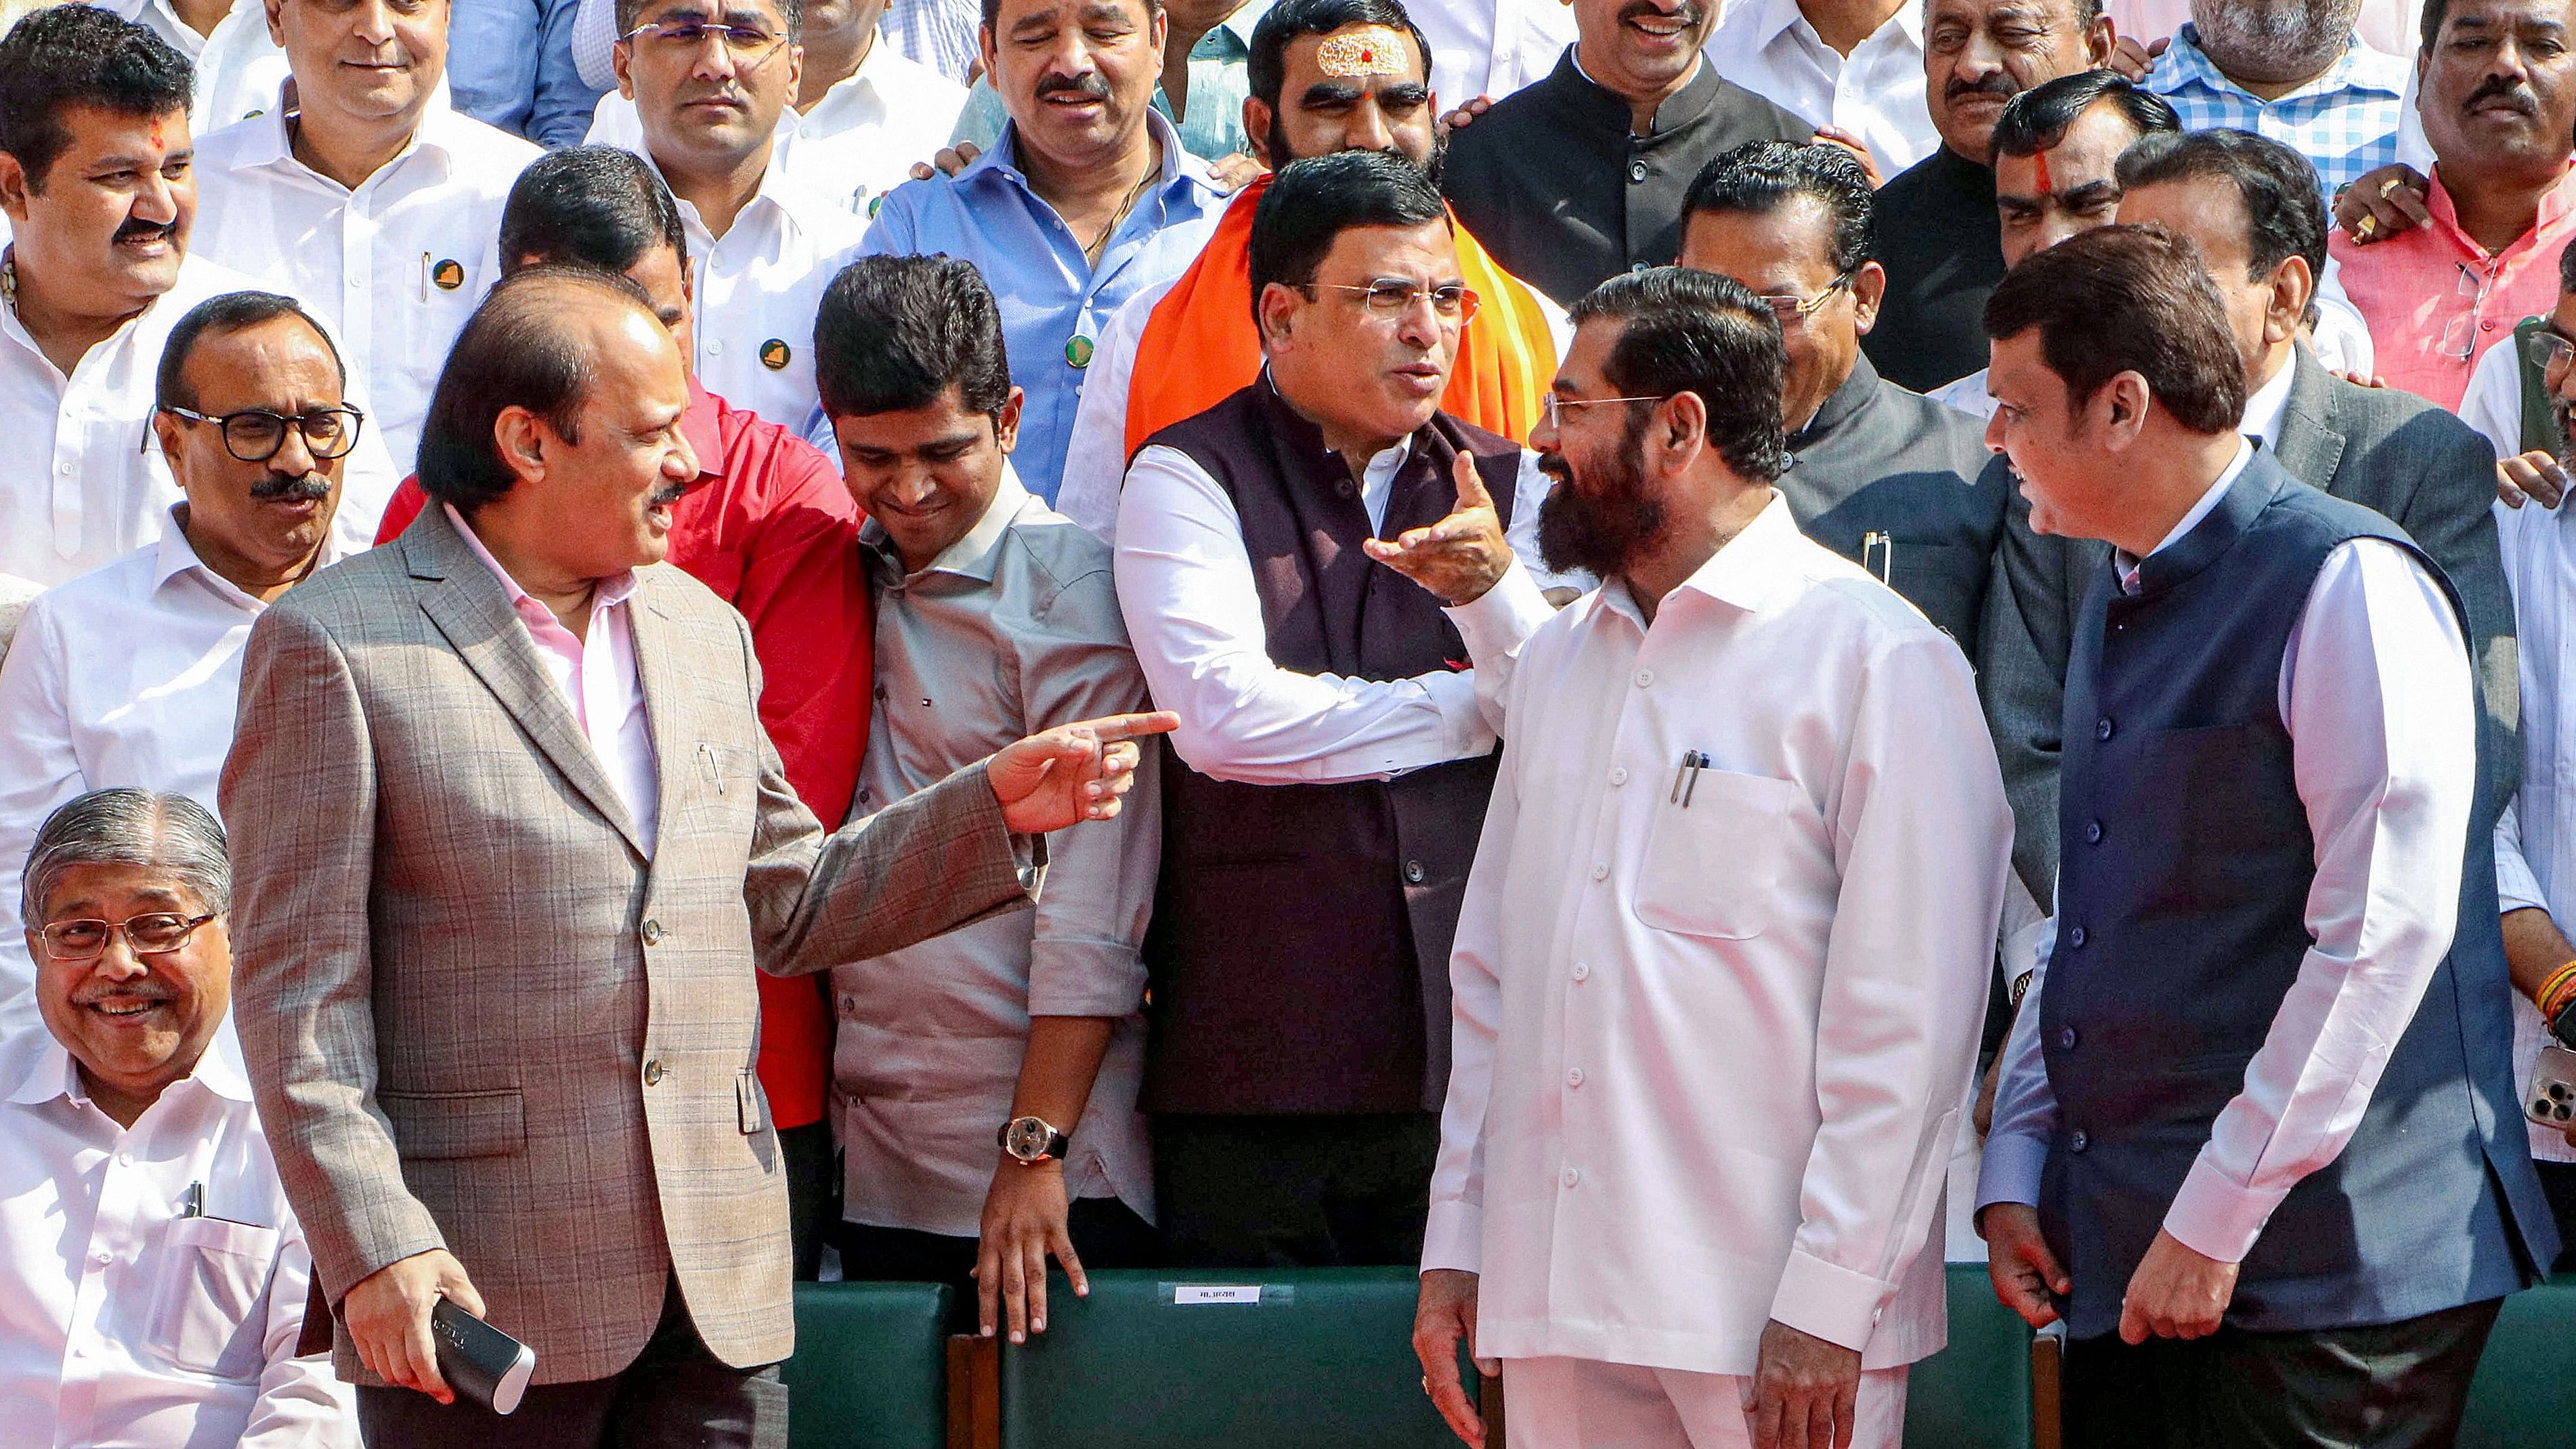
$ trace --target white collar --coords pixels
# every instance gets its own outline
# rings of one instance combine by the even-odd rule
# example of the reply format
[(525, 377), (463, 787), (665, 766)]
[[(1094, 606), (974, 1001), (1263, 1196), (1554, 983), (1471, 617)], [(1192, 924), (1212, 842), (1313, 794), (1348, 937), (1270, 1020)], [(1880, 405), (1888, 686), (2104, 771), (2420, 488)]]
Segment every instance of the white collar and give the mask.
[[(2252, 439), (2240, 439), (2239, 447), (2230, 463), (2155, 548), (2150, 550), (2148, 558), (2171, 547), (2187, 535), (2213, 511), (2250, 462), (2255, 451)], [(2137, 560), (2130, 560), (2123, 563), (2124, 569), (2134, 576)]]
[[(87, 1101), (89, 1095), (82, 1085), (72, 1056), (42, 1022), (21, 1029), (26, 1041), (12, 1041), (21, 1048), (23, 1073), (4, 1098), (16, 1105), (40, 1105), (56, 1100)], [(188, 1075), (165, 1087), (164, 1096), (193, 1081), (218, 1097), (248, 1105), (253, 1099), (242, 1054), (229, 1011)]]
[[(156, 548), (152, 587), (156, 592), (176, 576), (193, 570), (229, 599), (255, 611), (266, 607), (204, 563), (187, 537), (180, 519), (180, 510), (186, 506), (184, 500), (164, 511), (162, 532)], [(307, 575), (339, 561), (342, 556), (337, 528), (327, 529), (323, 544)]]
[[(418, 153), (433, 156), (447, 176), (455, 174), (461, 130), (472, 121), (454, 110), (448, 79), (442, 70), (414, 131), (402, 150), (377, 169), (361, 186), (391, 174)], [(291, 165), (314, 176), (320, 176), (294, 157), (288, 126), (290, 116), (301, 113), (295, 81), (291, 73), (280, 85), (276, 105), (264, 115), (251, 118), (246, 124), (255, 125), (258, 144), (245, 148), (240, 164), (247, 167)], [(252, 0), (235, 0), (237, 7)]]
[(2296, 346), (2294, 342), (2291, 356), (2271, 379), (2258, 388), (2248, 397), (2238, 429), (2242, 434), (2255, 439), (2267, 448), (2277, 448), (2280, 430), (2297, 365)]

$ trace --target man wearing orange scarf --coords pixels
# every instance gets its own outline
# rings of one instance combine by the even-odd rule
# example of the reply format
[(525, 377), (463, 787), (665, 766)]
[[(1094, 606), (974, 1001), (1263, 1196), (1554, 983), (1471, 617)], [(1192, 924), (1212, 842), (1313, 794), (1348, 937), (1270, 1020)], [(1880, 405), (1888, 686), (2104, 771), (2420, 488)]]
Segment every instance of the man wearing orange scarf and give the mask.
[[(1216, 404), (1257, 377), (1262, 362), (1246, 259), (1253, 214), (1271, 179), (1265, 174), (1235, 198), (1199, 259), (1173, 283), (1132, 297), (1108, 323), (1087, 373), (1056, 507), (1104, 539), (1112, 539), (1126, 464), (1145, 438)], [(1423, 39), (1397, 0), (1282, 0), (1261, 21), (1252, 39), (1243, 129), (1266, 166), (1349, 149), (1400, 155), (1436, 175), (1441, 149)], [(1563, 314), (1534, 289), (1509, 274), (1452, 220), (1462, 275), (1480, 305), (1463, 335), (1442, 411), (1515, 441), (1528, 437), (1553, 374)]]

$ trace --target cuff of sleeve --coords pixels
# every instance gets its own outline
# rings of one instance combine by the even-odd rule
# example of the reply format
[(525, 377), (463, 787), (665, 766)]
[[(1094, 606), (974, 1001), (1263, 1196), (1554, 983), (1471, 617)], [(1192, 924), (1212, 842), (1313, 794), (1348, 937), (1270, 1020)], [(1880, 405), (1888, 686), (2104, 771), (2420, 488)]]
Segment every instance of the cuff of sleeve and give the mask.
[(308, 1246), (314, 1253), (314, 1272), (321, 1280), (327, 1302), (335, 1308), (358, 1283), (396, 1262), (426, 1252), (444, 1249), (448, 1246), (431, 1213), (405, 1192), (399, 1202), (383, 1205), (369, 1220), (352, 1225), (354, 1232), (325, 1257), (323, 1248), (313, 1242), (308, 1225)]
[(2046, 1138), (1998, 1132), (1989, 1135), (1983, 1149), (1972, 1215), (1997, 1202), (2036, 1206), (2048, 1149)]
[(1480, 597), (1465, 604), (1442, 610), (1459, 630), (1468, 648), (1471, 662), (1481, 663), (1511, 654), (1555, 613), (1548, 603), (1535, 576), (1516, 556), (1502, 577)]
[(1122, 942), (1064, 937), (1040, 937), (1033, 941), (1027, 1006), (1031, 1016), (1105, 1017), (1122, 1018), (1139, 1011), (1148, 977), (1137, 948)]
[(1492, 752), (1497, 737), (1486, 721), (1476, 698), (1473, 672), (1442, 672), (1428, 673), (1417, 677), (1442, 718), (1448, 760), (1474, 758)]
[(2210, 1161), (2205, 1147), (2168, 1209), (2162, 1226), (2178, 1241), (2195, 1252), (2222, 1263), (2239, 1263), (2251, 1248), (2286, 1192), (2244, 1187), (2233, 1182)]
[(1864, 1350), (1872, 1337), (1883, 1305), (1894, 1293), (1896, 1286), (1792, 1249), (1769, 1315), (1776, 1322), (1856, 1351)]
[(1422, 1271), (1449, 1269), (1470, 1272), (1481, 1272), (1481, 1206), (1452, 1198), (1430, 1204), (1426, 1223)]

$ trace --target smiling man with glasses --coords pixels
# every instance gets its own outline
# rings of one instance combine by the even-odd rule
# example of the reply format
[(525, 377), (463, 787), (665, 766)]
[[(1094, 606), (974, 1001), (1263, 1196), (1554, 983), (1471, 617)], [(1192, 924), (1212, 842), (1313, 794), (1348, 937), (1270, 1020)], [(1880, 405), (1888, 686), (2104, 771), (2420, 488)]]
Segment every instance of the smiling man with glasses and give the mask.
[[(337, 519), (357, 458), (371, 455), (379, 479), (386, 469), (364, 414), (347, 404), (337, 348), (316, 322), (285, 296), (243, 291), (204, 302), (180, 319), (160, 360), (147, 445), (167, 459), (184, 501), (164, 511), (159, 541), (39, 596), (0, 669), (0, 913), (15, 909), (17, 864), (49, 812), (88, 790), (129, 785), (181, 793), (212, 807), (233, 734), (242, 650), (253, 623), (287, 588), (366, 542)], [(34, 968), (10, 920), (0, 914), (0, 1026), (26, 1023)]]
[(1766, 301), (1782, 329), (1788, 363), (1781, 407), (1793, 464), (1776, 483), (1806, 536), (1860, 564), (1901, 593), (1974, 655), (1980, 607), (2005, 501), (2001, 479), (1980, 481), (1987, 455), (1973, 420), (1881, 378), (1861, 347), (1877, 319), (1887, 277), (1874, 255), (1875, 219), (1868, 180), (1849, 153), (1833, 146), (1760, 142), (1721, 155), (1699, 174), (1685, 203), (1682, 265), (1729, 276)]
[[(1153, 986), (1142, 1108), (1150, 1115), (1161, 1226), (1175, 1261), (1214, 1265), (1401, 1263), (1418, 1254), (1447, 1057), (1449, 937), (1495, 772), (1496, 732), (1481, 710), (1464, 630), (1514, 644), (1551, 614), (1532, 569), (1537, 509), (1550, 485), (1518, 443), (1461, 423), (1440, 406), (1474, 299), (1464, 288), (1446, 209), (1417, 164), (1373, 150), (1298, 160), (1277, 172), (1257, 207), (1248, 249), (1249, 286), (1266, 366), (1248, 387), (1151, 437), (1135, 458), (1119, 503), (1114, 580), (1151, 694), (1182, 721), (1164, 760), (1162, 886), (1145, 955)], [(1401, 560), (1422, 587), (1371, 559)]]

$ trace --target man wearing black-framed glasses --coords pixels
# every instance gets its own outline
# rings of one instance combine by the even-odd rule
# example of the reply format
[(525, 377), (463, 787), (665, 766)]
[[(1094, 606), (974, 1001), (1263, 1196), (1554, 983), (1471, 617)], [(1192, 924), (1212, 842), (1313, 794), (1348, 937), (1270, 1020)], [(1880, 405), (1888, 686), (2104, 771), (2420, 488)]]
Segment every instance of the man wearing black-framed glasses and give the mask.
[(1861, 348), (1877, 319), (1888, 280), (1875, 255), (1875, 210), (1866, 175), (1838, 146), (1755, 142), (1720, 155), (1699, 173), (1685, 202), (1681, 264), (1729, 276), (1766, 301), (1781, 327), (1788, 361), (1781, 411), (1793, 465), (1776, 483), (1806, 536), (1856, 562), (1893, 587), (1976, 657), (1980, 606), (2006, 501), (1999, 479), (1980, 483), (1986, 452), (1972, 420), (1882, 378)]
[(161, 539), (60, 586), (32, 605), (0, 672), (0, 1029), (24, 1023), (35, 968), (16, 929), (17, 865), (47, 814), (88, 790), (130, 785), (183, 794), (213, 809), (220, 771), (232, 743), (243, 645), (252, 622), (290, 587), (367, 541), (335, 524), (360, 449), (382, 460), (362, 413), (349, 402), (335, 342), (296, 303), (280, 295), (237, 291), (197, 305), (178, 321), (161, 356), (145, 447), (165, 455), (183, 500), (164, 512)]

